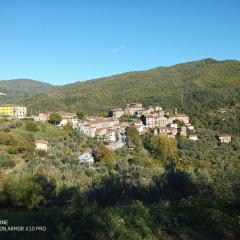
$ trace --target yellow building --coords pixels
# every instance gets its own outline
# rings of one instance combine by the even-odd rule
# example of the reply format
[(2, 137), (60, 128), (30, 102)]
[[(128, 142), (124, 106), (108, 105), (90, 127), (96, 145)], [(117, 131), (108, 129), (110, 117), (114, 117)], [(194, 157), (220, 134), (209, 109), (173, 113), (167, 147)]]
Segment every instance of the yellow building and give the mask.
[(10, 105), (0, 105), (0, 115), (11, 115), (11, 117), (14, 113), (14, 107)]
[(15, 118), (23, 118), (27, 116), (27, 108), (23, 106), (9, 105), (0, 105), (0, 117), (1, 115), (3, 116), (7, 116)]

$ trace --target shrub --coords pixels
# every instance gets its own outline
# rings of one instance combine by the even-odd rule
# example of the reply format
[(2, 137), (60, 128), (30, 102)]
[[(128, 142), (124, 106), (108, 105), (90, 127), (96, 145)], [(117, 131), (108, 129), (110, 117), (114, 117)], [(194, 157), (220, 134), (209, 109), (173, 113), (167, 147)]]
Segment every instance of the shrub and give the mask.
[(3, 183), (3, 187), (1, 195), (1, 203), (5, 205), (10, 205), (14, 207), (29, 208), (29, 209), (38, 207), (43, 200), (44, 200), (42, 188), (38, 183), (34, 182), (33, 177), (29, 175), (25, 174), (26, 175), (10, 175)]
[(7, 152), (10, 154), (17, 154), (19, 151), (19, 149), (17, 145), (12, 145), (8, 147)]
[(9, 134), (4, 132), (0, 132), (0, 144), (9, 145), (15, 144), (15, 141), (12, 135)]
[(39, 130), (36, 123), (34, 122), (29, 121), (28, 123), (27, 121), (25, 127), (27, 131), (32, 132), (37, 132)]
[(13, 122), (8, 125), (10, 129), (11, 127), (12, 129), (20, 127), (22, 124), (20, 121), (17, 121)]
[(6, 158), (1, 159), (2, 156), (0, 156), (0, 167), (4, 169), (11, 168), (12, 168), (16, 165), (14, 161), (10, 159), (8, 155), (6, 155)]

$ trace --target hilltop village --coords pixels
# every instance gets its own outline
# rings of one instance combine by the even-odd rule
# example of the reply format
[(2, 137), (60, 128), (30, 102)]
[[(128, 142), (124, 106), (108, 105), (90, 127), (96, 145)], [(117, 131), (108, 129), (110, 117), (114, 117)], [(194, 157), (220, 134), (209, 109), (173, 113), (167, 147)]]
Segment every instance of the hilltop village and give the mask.
[[(102, 118), (98, 117), (94, 118), (89, 117), (84, 121), (79, 121), (77, 126), (79, 130), (87, 135), (92, 137), (96, 137), (100, 140), (106, 142), (125, 142), (125, 131), (127, 127), (132, 127), (136, 129), (141, 135), (147, 133), (151, 133), (155, 135), (159, 134), (163, 134), (172, 137), (176, 137), (177, 135), (186, 136), (193, 140), (197, 140), (197, 135), (191, 134), (187, 134), (187, 129), (191, 130), (193, 133), (195, 132), (194, 127), (189, 122), (189, 116), (182, 114), (178, 114), (176, 109), (172, 115), (166, 112), (159, 106), (145, 108), (141, 103), (130, 103), (132, 104), (127, 104), (124, 108), (112, 109), (109, 113), (107, 118)], [(125, 116), (130, 117), (132, 121), (129, 122), (124, 119)]]
[[(109, 112), (107, 117), (89, 116), (80, 120), (76, 113), (60, 112), (56, 113), (61, 116), (61, 121), (55, 126), (60, 128), (70, 124), (72, 128), (81, 132), (88, 136), (109, 144), (108, 146), (112, 149), (121, 148), (126, 142), (126, 130), (128, 127), (135, 128), (141, 135), (149, 133), (153, 135), (162, 134), (174, 138), (178, 136), (183, 136), (188, 138), (193, 141), (197, 141), (198, 139), (195, 128), (189, 121), (189, 116), (183, 113), (178, 113), (177, 109), (174, 110), (173, 114), (166, 112), (161, 106), (156, 106), (144, 107), (142, 103), (131, 103), (124, 106), (126, 107), (113, 109)], [(36, 117), (35, 115), (31, 116), (27, 115), (27, 108), (23, 106), (9, 105), (2, 105), (0, 108), (0, 115), (18, 119), (25, 118), (31, 118), (35, 121), (40, 122), (45, 122), (49, 121), (49, 117), (53, 113), (49, 112), (40, 112)], [(231, 142), (231, 136), (227, 134), (218, 135), (219, 140), (226, 143)], [(47, 142), (43, 140), (38, 140), (41, 142), (37, 142), (37, 145), (43, 145), (42, 149), (46, 149), (43, 142)]]

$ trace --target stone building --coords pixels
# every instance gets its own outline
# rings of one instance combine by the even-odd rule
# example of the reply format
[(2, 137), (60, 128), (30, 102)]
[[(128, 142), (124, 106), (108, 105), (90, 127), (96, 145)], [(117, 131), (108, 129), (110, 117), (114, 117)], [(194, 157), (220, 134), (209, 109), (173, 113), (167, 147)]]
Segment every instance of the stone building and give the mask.
[(116, 108), (118, 109), (112, 109), (111, 112), (110, 110), (108, 114), (110, 118), (111, 117), (117, 119), (124, 115), (125, 113), (124, 109), (120, 108)]
[(125, 115), (129, 115), (132, 116), (136, 115), (137, 111), (142, 111), (143, 109), (143, 107), (141, 103), (129, 103), (131, 104), (127, 104), (124, 109)]

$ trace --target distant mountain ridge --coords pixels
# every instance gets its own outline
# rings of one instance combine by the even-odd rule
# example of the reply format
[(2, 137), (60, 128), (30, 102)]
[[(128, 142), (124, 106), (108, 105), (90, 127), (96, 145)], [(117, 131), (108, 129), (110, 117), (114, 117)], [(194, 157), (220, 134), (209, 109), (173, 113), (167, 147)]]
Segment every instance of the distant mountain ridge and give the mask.
[(124, 73), (108, 77), (69, 84), (52, 88), (47, 92), (24, 98), (20, 102), (34, 109), (47, 110), (53, 111), (62, 109), (70, 111), (74, 111), (81, 110), (87, 113), (94, 113), (105, 112), (113, 107), (119, 107), (129, 102), (138, 101), (146, 105), (150, 105), (159, 104), (164, 107), (169, 108), (177, 107), (185, 111), (187, 111), (195, 106), (195, 109), (200, 108), (214, 108), (218, 105), (225, 106), (240, 101), (240, 62), (234, 60), (218, 61), (209, 58), (197, 61), (178, 64), (170, 67), (160, 67), (144, 71)]
[(44, 82), (28, 79), (15, 79), (11, 80), (1, 80), (0, 83), (0, 103), (12, 102), (21, 97), (29, 96), (40, 93), (44, 93), (50, 90), (50, 89), (54, 87), (50, 84)]
[[(168, 67), (159, 67), (144, 71), (129, 72), (107, 77), (59, 86), (44, 85), (43, 89), (36, 94), (27, 92), (25, 96), (15, 97), (14, 102), (26, 105), (34, 111), (57, 111), (61, 110), (70, 111), (82, 111), (88, 114), (94, 114), (105, 113), (110, 109), (114, 107), (120, 107), (130, 102), (142, 102), (145, 106), (158, 104), (167, 109), (172, 109), (176, 107), (181, 111), (194, 115), (198, 115), (206, 110), (214, 110), (220, 107), (226, 107), (240, 105), (240, 62), (235, 60), (218, 61), (209, 58), (197, 61), (182, 63)], [(6, 97), (0, 96), (0, 100)], [(0, 92), (4, 92), (1, 89), (0, 83)]]

